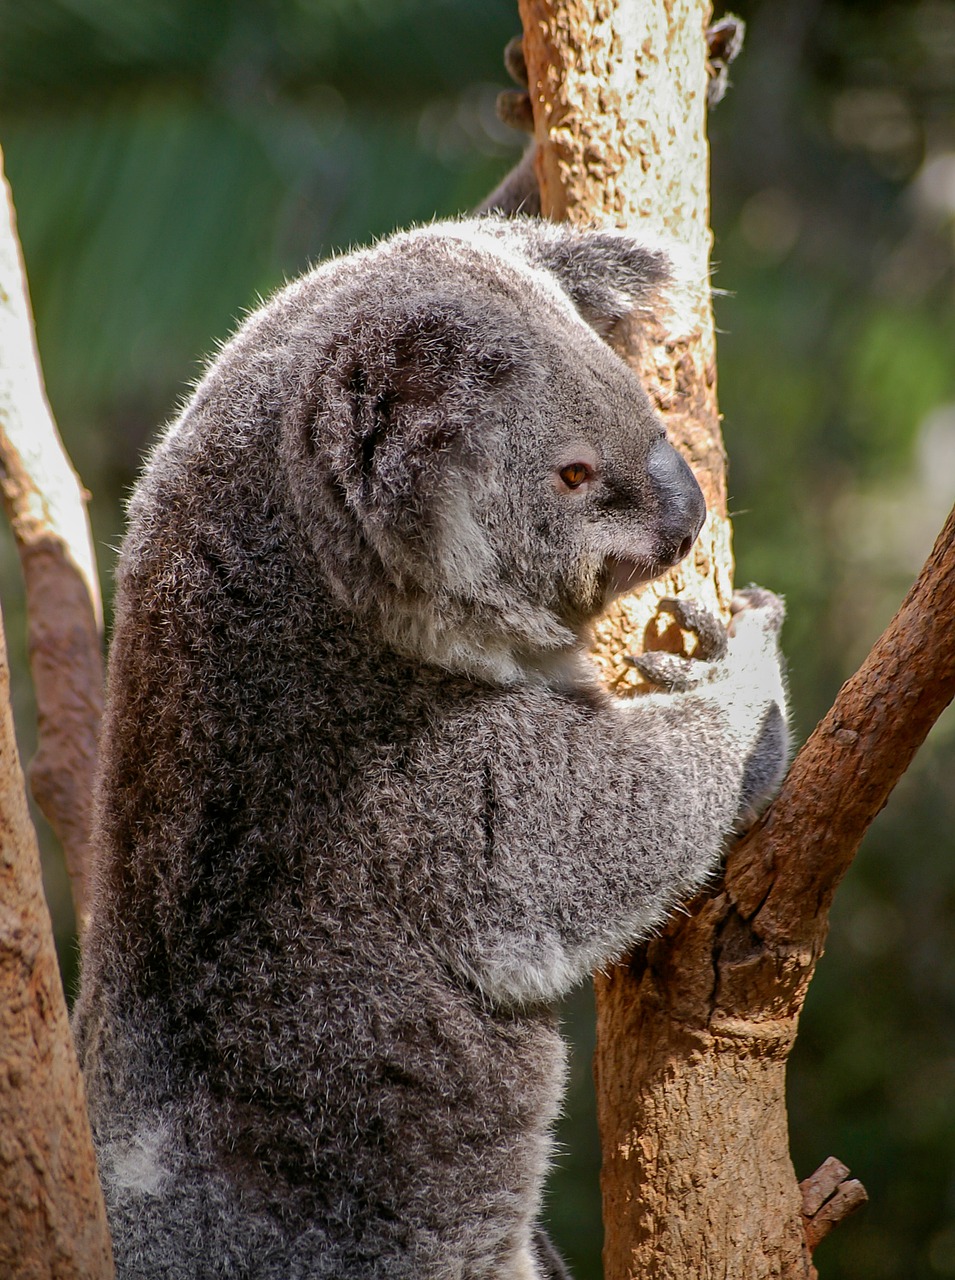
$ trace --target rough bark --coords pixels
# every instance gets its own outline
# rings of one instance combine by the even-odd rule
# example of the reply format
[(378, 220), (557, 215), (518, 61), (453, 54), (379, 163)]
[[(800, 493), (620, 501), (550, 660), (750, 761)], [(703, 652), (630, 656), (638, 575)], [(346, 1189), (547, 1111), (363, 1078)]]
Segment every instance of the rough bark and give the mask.
[(79, 929), (85, 926), (92, 787), (103, 698), (102, 610), (83, 490), (61, 444), (44, 392), (11, 196), (0, 166), (0, 488), (20, 555), (26, 585), (30, 659), (38, 710), (38, 749), (29, 771), (36, 801), (63, 845)]
[(21, 1280), (105, 1280), (113, 1274), (109, 1237), (79, 1069), (74, 1053), (49, 916), (42, 890), (38, 848), (26, 800), (9, 703), (9, 675), (3, 631), (0, 623), (0, 903), (0, 1045), (4, 1046), (0, 1074), (0, 1275)]
[[(724, 885), (700, 899), (660, 937), (598, 980), (597, 1087), (602, 1141), (606, 1279), (695, 1276), (747, 1280), (814, 1277), (809, 1247), (865, 1197), (860, 1185), (840, 1179), (820, 1205), (817, 1183), (797, 1184), (788, 1151), (784, 1072), (805, 994), (824, 941), (828, 903), (864, 832), (952, 692), (953, 614), (950, 526), (898, 617), (798, 758), (782, 793), (761, 824), (729, 857)], [(673, 311), (642, 345), (634, 332), (620, 350), (642, 374), (673, 439), (689, 458), (706, 494), (711, 515), (692, 561), (655, 588), (625, 603), (598, 631), (596, 657), (609, 683), (620, 690), (633, 680), (621, 658), (636, 648), (682, 644), (680, 635), (654, 619), (657, 598), (683, 590), (725, 611), (731, 594), (730, 530), (725, 515), (725, 474), (715, 390), (715, 354), (708, 282), (708, 160), (705, 133), (706, 59), (704, 31), (711, 12), (705, 0), (520, 0), (543, 214), (584, 224), (603, 223), (674, 238), (684, 246), (684, 288)]]

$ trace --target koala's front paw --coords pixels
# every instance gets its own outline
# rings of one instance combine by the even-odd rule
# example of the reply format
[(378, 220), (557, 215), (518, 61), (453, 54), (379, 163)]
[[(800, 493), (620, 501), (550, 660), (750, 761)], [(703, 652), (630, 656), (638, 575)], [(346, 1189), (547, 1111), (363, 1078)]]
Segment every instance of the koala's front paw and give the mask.
[(671, 614), (682, 629), (694, 633), (697, 638), (696, 660), (711, 661), (719, 660), (725, 655), (727, 647), (727, 632), (719, 618), (691, 600), (684, 598), (664, 598), (659, 602), (658, 611)]
[(680, 598), (664, 598), (659, 602), (658, 611), (669, 613), (683, 630), (691, 632), (697, 637), (696, 653), (691, 659), (662, 650), (656, 650), (626, 658), (628, 663), (634, 666), (647, 681), (671, 692), (684, 692), (714, 678), (715, 670), (713, 664), (725, 657), (728, 642), (726, 630), (719, 619), (691, 600)]
[(706, 672), (700, 663), (665, 651), (653, 651), (639, 655), (627, 655), (625, 661), (634, 667), (647, 682), (669, 692), (685, 692), (698, 686), (710, 678), (710, 673)]
[(741, 830), (751, 823), (779, 787), (788, 759), (786, 695), (778, 640), (785, 613), (784, 602), (772, 592), (752, 586), (733, 595), (729, 628), (690, 600), (661, 600), (660, 609), (672, 615), (681, 628), (697, 634), (697, 656), (687, 659), (664, 651), (654, 651), (629, 659), (644, 678), (670, 693), (696, 692), (719, 712), (726, 727), (728, 754), (743, 765), (736, 829)]

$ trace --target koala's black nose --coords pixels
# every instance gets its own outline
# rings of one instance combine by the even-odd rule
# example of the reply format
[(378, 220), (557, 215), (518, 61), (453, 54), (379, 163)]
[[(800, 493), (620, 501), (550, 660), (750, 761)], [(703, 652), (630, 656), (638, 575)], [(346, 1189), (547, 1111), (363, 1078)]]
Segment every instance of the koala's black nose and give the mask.
[(655, 530), (660, 561), (663, 566), (674, 566), (687, 555), (702, 527), (707, 512), (702, 492), (689, 466), (679, 453), (664, 439), (658, 439), (651, 447), (647, 462), (647, 472), (659, 505)]

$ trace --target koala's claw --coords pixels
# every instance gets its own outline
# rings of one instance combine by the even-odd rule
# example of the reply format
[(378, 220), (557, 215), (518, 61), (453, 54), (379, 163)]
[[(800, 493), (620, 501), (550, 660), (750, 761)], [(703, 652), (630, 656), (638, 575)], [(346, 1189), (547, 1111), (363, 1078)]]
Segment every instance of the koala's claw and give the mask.
[(658, 610), (672, 616), (681, 628), (697, 635), (697, 647), (693, 658), (688, 658), (662, 650), (655, 650), (635, 656), (628, 656), (627, 661), (649, 682), (673, 692), (689, 690), (713, 678), (715, 664), (725, 657), (727, 649), (727, 633), (720, 620), (692, 600), (680, 598), (664, 598), (659, 602)]
[(526, 91), (529, 87), (529, 78), (526, 65), (522, 36), (514, 36), (505, 47), (503, 56), (505, 67), (512, 79)]
[(659, 602), (658, 609), (673, 616), (681, 628), (694, 633), (697, 637), (698, 645), (695, 658), (704, 661), (718, 660), (725, 656), (727, 645), (727, 633), (721, 621), (714, 615), (691, 600), (682, 598), (664, 598)]
[(518, 36), (510, 40), (504, 51), (504, 64), (511, 77), (520, 88), (513, 90), (504, 90), (497, 96), (496, 109), (499, 119), (510, 127), (526, 133), (534, 133), (534, 124), (531, 100), (528, 90), (529, 81), (524, 55), (522, 38)]
[(703, 663), (664, 651), (653, 651), (638, 655), (628, 655), (627, 662), (637, 670), (648, 682), (671, 692), (683, 692), (699, 686), (711, 677), (712, 669)]

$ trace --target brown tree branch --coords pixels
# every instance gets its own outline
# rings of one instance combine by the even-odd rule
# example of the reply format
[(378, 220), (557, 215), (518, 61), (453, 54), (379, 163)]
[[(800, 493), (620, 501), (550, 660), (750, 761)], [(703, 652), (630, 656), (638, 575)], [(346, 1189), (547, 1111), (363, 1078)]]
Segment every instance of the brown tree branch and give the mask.
[(38, 711), (38, 749), (29, 772), (36, 801), (63, 845), (79, 928), (85, 927), (92, 787), (103, 698), (102, 611), (84, 493), (61, 444), (44, 391), (12, 201), (3, 173), (0, 153), (0, 386), (0, 490), (15, 536), (26, 584), (30, 658)]
[(920, 574), (896, 614), (856, 674), (845, 683), (830, 710), (799, 753), (776, 801), (727, 861), (726, 884), (742, 916), (753, 917), (753, 926), (764, 941), (775, 946), (822, 947), (827, 915), (836, 887), (848, 868), (866, 829), (883, 806), (933, 724), (955, 695), (955, 512), (953, 508)]
[(3, 629), (0, 621), (0, 903), (0, 1045), (4, 1046), (0, 1074), (0, 1275), (21, 1280), (108, 1280), (113, 1274), (109, 1237), (79, 1069), (73, 1047), (48, 910), (43, 895), (38, 848), (26, 800), (9, 703), (9, 673)]

